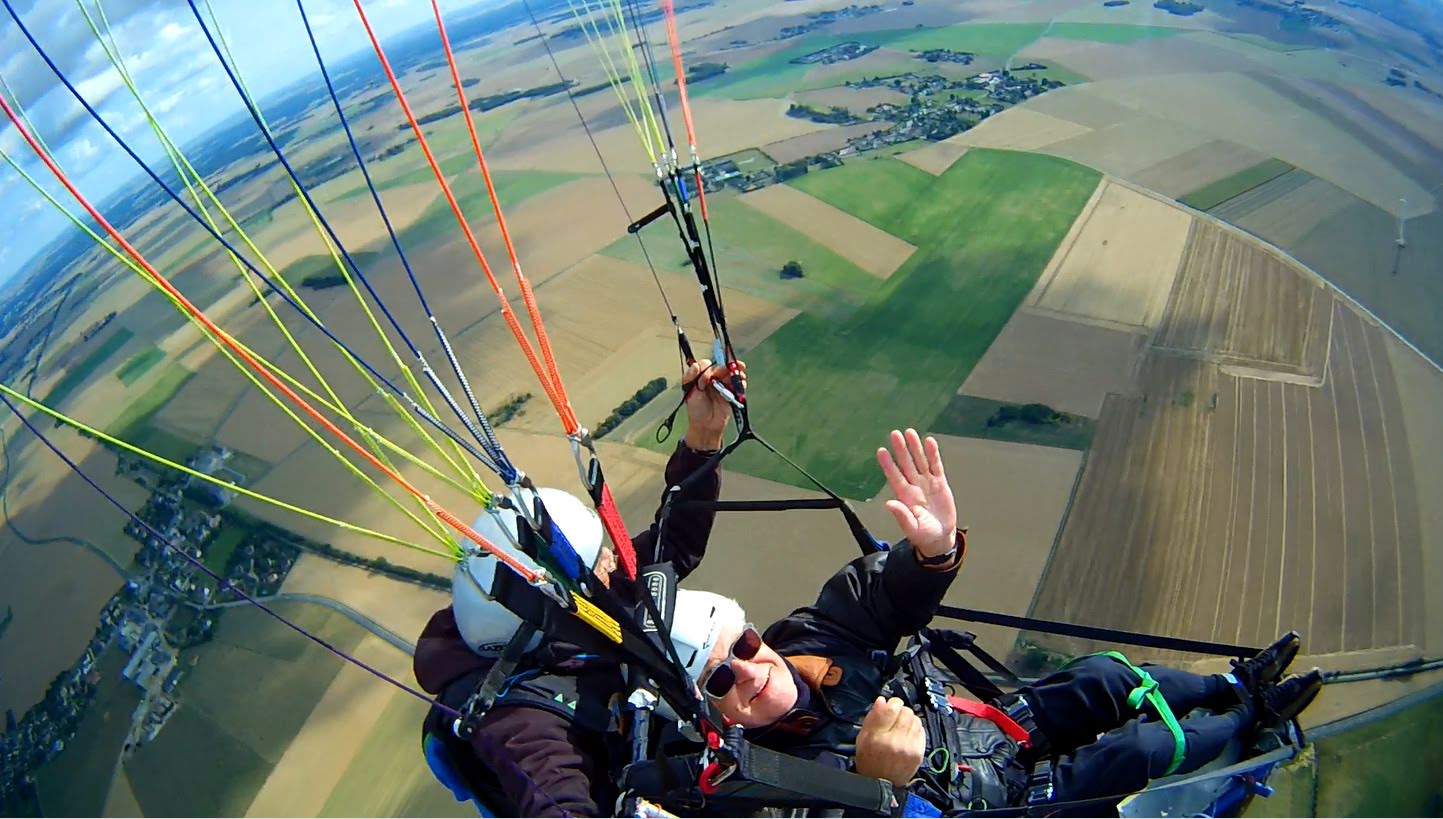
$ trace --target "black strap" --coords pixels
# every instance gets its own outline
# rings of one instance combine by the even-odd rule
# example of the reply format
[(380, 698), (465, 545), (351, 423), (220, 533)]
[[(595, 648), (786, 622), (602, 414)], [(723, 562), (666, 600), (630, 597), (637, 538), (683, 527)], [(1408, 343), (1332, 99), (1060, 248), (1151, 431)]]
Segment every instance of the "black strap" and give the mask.
[(923, 631), (931, 645), (934, 655), (957, 655), (955, 649), (965, 649), (1008, 684), (1014, 687), (1020, 687), (1025, 683), (1004, 664), (976, 643), (976, 635), (971, 632), (961, 632), (949, 629), (928, 628)]
[(1181, 638), (1160, 636), (1136, 632), (1099, 627), (1078, 625), (1056, 621), (949, 606), (940, 606), (936, 615), (963, 621), (994, 625), (1023, 630), (1034, 631), (1110, 643), (1120, 643), (1159, 649), (1226, 657), (1251, 657), (1260, 652), (1259, 648)]
[(937, 641), (930, 644), (931, 655), (939, 662), (971, 693), (981, 701), (992, 702), (1001, 697), (1004, 693), (998, 686), (969, 663), (955, 650), (945, 642)]
[(512, 635), (499, 658), (494, 662), (478, 686), (467, 699), (461, 709), (463, 717), (453, 725), (453, 731), (460, 739), (469, 740), (475, 733), (481, 720), (494, 704), (497, 696), (523, 656), (528, 645), (537, 632), (537, 628), (529, 623), (523, 622)]
[(890, 783), (856, 774), (827, 764), (773, 751), (751, 743), (737, 735), (729, 735), (725, 743), (726, 767), (735, 766), (734, 770), (717, 784), (712, 793), (703, 795), (696, 785), (703, 772), (702, 756), (696, 753), (631, 764), (621, 774), (622, 789), (665, 804), (697, 804), (704, 800), (720, 806), (730, 815), (750, 807), (828, 807), (858, 810), (873, 814), (893, 814), (897, 798)]

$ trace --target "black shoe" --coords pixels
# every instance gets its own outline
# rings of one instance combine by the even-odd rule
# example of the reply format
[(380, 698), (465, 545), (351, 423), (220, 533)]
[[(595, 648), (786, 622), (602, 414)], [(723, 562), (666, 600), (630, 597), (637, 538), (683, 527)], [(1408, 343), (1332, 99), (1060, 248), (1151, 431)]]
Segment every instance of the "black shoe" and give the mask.
[(1322, 689), (1323, 681), (1322, 671), (1316, 668), (1304, 674), (1291, 676), (1281, 682), (1267, 686), (1259, 696), (1259, 728), (1264, 731), (1280, 729), (1295, 718), (1312, 703)]
[(1290, 631), (1253, 657), (1245, 660), (1232, 660), (1232, 666), (1234, 675), (1245, 690), (1255, 697), (1259, 696), (1265, 687), (1281, 680), (1286, 669), (1297, 655), (1300, 648), (1300, 637), (1296, 631)]

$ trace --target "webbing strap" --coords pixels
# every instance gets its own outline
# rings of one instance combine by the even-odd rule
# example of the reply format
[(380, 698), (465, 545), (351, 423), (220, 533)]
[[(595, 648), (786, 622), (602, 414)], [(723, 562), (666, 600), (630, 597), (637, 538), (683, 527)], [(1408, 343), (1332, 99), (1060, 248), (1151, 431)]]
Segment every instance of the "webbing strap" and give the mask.
[(1106, 651), (1092, 656), (1104, 656), (1120, 662), (1138, 675), (1140, 683), (1128, 696), (1128, 706), (1136, 711), (1141, 711), (1144, 702), (1150, 704), (1167, 726), (1174, 739), (1174, 752), (1172, 762), (1162, 776), (1171, 775), (1181, 766), (1186, 753), (1186, 740), (1181, 727), (1171, 708), (1159, 690), (1157, 681), (1144, 669), (1135, 665), (1125, 655), (1115, 651)]
[(1251, 657), (1260, 652), (1260, 648), (1156, 635), (1116, 629), (1081, 625), (1057, 621), (943, 605), (938, 609), (937, 616), (965, 621), (1054, 634), (1109, 643), (1119, 643), (1158, 649), (1225, 657)]
[(1003, 711), (989, 704), (950, 695), (948, 699), (951, 706), (958, 711), (986, 720), (994, 724), (1009, 737), (1024, 747), (1030, 747), (1030, 733)]
[(469, 740), (474, 733), (481, 719), (493, 706), (498, 695), (524, 654), (528, 645), (537, 632), (537, 627), (523, 621), (509, 640), (502, 653), (487, 672), (481, 683), (467, 699), (461, 710), (463, 718), (455, 723), (452, 730), (460, 738)]

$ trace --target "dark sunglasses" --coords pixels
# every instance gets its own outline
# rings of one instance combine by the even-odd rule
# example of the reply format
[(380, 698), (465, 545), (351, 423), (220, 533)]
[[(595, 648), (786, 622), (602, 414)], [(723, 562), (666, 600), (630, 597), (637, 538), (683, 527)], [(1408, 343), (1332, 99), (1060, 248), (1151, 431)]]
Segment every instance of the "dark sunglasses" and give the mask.
[(707, 695), (715, 699), (722, 699), (732, 690), (736, 683), (736, 675), (731, 665), (732, 660), (750, 661), (756, 657), (762, 645), (762, 637), (752, 625), (748, 624), (733, 644), (726, 659), (710, 671), (702, 681), (702, 686)]

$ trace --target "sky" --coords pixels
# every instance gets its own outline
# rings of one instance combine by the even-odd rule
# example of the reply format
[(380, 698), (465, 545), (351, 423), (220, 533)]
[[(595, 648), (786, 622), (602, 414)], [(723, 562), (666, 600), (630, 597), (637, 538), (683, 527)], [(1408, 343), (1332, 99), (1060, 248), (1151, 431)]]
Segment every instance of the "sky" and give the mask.
[[(185, 0), (98, 0), (111, 26), (122, 56), (142, 95), (170, 136), (182, 145), (244, 109)], [(0, 76), (8, 86), (0, 90), (12, 107), (18, 104), (84, 194), (97, 204), (139, 172), (139, 167), (125, 155), (63, 87), (7, 13), (0, 6)], [(35, 38), (88, 101), (148, 161), (162, 156), (139, 108), (87, 24), (78, 4), (82, 1), (97, 21), (96, 0), (8, 0)], [(320, 77), (294, 0), (210, 0), (248, 88), (261, 99), (303, 77)], [(0, 212), (7, 215), (0, 227), (0, 285), (22, 271), (27, 259), (69, 224), (6, 163), (0, 160)], [(351, 0), (303, 0), (328, 68), (370, 45)], [(430, 4), (424, 0), (362, 0), (363, 8), (382, 41), (419, 24), (434, 24)], [(0, 148), (68, 205), (73, 204), (0, 111)], [(442, 13), (477, 4), (476, 0), (441, 0)]]

